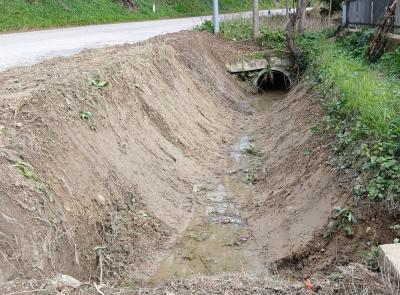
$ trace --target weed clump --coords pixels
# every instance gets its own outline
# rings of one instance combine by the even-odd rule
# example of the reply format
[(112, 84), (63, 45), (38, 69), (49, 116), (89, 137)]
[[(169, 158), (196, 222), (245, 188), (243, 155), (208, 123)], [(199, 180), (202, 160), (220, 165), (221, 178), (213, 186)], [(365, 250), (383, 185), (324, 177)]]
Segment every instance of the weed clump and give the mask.
[(257, 177), (254, 172), (250, 171), (245, 171), (244, 182), (247, 184), (252, 185), (256, 183), (257, 179)]
[(87, 124), (91, 130), (95, 131), (96, 129), (96, 125), (93, 121), (92, 118), (92, 113), (87, 111), (80, 111), (79, 114), (80, 119), (87, 123)]
[(331, 220), (328, 224), (325, 230), (324, 234), (324, 238), (330, 238), (340, 230), (343, 230), (346, 236), (350, 236), (353, 235), (352, 225), (357, 224), (357, 219), (351, 208), (347, 207), (343, 208), (334, 208), (331, 213)]
[(368, 250), (362, 252), (361, 255), (363, 259), (364, 264), (370, 269), (377, 272), (379, 271), (379, 259), (378, 261), (379, 255), (379, 248), (375, 246), (370, 246), (372, 247)]
[(259, 152), (253, 144), (248, 144), (244, 149), (245, 153), (250, 154), (248, 155), (252, 155), (254, 156), (259, 155)]

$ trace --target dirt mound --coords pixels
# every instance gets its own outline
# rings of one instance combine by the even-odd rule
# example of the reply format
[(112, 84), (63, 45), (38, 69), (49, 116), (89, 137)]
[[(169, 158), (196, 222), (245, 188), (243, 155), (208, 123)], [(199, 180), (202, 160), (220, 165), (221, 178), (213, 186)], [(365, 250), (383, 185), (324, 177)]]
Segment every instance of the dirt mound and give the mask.
[[(182, 34), (133, 46), (121, 46), (103, 50), (89, 51), (71, 58), (55, 59), (32, 67), (15, 69), (0, 74), (1, 117), (0, 154), (1, 181), (0, 240), (1, 257), (0, 282), (22, 277), (41, 277), (55, 270), (86, 280), (99, 276), (99, 258), (103, 260), (103, 277), (118, 279), (129, 273), (134, 276), (137, 267), (150, 259), (151, 253), (167, 239), (182, 231), (190, 220), (190, 215), (196, 203), (192, 190), (193, 185), (209, 173), (223, 147), (222, 141), (229, 137), (234, 103), (242, 94), (232, 78), (226, 75), (219, 57), (215, 53), (229, 55), (231, 49), (216, 39), (211, 41), (204, 35), (192, 35), (190, 47), (186, 35)], [(88, 81), (95, 77), (110, 84), (105, 87), (95, 87)]]

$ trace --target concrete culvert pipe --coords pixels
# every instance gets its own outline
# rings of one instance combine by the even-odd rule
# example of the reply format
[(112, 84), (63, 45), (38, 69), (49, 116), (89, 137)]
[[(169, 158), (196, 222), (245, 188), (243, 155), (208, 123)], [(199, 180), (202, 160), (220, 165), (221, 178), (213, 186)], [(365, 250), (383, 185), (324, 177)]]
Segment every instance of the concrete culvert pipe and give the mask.
[(292, 81), (290, 75), (290, 74), (286, 69), (276, 68), (272, 68), (263, 70), (258, 73), (258, 75), (254, 78), (253, 83), (254, 88), (258, 91), (279, 90), (285, 90), (289, 89), (292, 85)]

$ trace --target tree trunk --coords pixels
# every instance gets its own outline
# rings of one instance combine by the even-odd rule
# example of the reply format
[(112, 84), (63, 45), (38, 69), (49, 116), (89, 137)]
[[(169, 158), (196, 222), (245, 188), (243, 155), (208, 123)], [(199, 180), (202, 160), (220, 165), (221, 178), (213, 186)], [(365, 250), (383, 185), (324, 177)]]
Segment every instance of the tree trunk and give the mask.
[(255, 39), (259, 38), (260, 33), (259, 26), (259, 9), (258, 0), (253, 0), (253, 39)]
[(298, 22), (301, 18), (301, 17), (304, 13), (310, 1), (311, 0), (303, 0), (300, 6), (298, 3), (296, 13), (290, 15), (289, 20), (286, 27), (286, 39), (288, 48), (290, 51), (292, 56), (293, 62), (293, 69), (294, 71), (298, 76), (299, 72), (299, 66), (300, 52), (298, 48), (296, 46), (294, 40), (295, 29)]
[(396, 8), (399, 0), (390, 0), (387, 6), (384, 14), (378, 22), (377, 27), (372, 39), (370, 47), (368, 53), (368, 57), (370, 62), (375, 62), (380, 58), (383, 53), (388, 39), (388, 35), (394, 24), (394, 20), (396, 13)]
[(306, 8), (308, 4), (304, 5), (307, 1), (307, 3), (310, 1), (304, 0), (298, 0), (297, 3), (297, 10), (301, 12), (298, 19), (298, 25), (297, 29), (298, 33), (302, 34), (304, 31), (304, 24), (305, 12), (305, 8)]
[(288, 0), (285, 1), (286, 13), (286, 18), (287, 22), (289, 18), (289, 9), (288, 4), (289, 6), (288, 1)]
[(138, 7), (136, 3), (134, 2), (136, 1), (130, 0), (122, 0), (123, 5), (128, 9), (132, 10), (136, 10)]

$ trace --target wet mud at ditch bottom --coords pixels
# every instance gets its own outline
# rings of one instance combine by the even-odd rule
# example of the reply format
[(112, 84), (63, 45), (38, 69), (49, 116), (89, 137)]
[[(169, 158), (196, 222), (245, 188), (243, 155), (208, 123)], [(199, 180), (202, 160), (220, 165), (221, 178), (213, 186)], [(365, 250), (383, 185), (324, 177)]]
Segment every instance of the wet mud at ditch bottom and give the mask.
[(198, 273), (210, 275), (225, 272), (244, 272), (257, 273), (264, 269), (257, 258), (257, 246), (245, 220), (242, 216), (240, 205), (242, 197), (248, 197), (251, 193), (245, 184), (238, 183), (236, 177), (228, 175), (211, 187), (209, 191), (205, 192), (206, 204), (197, 211), (191, 223), (175, 247), (164, 261), (152, 279), (154, 282), (167, 280), (173, 278), (185, 278)]
[[(241, 126), (237, 131), (237, 135), (226, 161), (225, 175), (217, 179), (210, 180), (207, 184), (201, 186), (201, 198), (205, 201), (196, 212), (190, 224), (180, 239), (163, 261), (151, 280), (152, 283), (162, 282), (173, 278), (186, 278), (196, 274), (202, 274), (211, 275), (226, 272), (257, 273), (268, 273), (268, 269), (259, 255), (259, 248), (250, 228), (246, 221), (245, 214), (241, 207), (243, 203), (250, 202), (253, 194), (251, 184), (245, 182), (242, 172), (247, 170), (251, 156), (247, 152), (248, 147), (252, 145), (252, 130)], [(275, 102), (285, 97), (287, 91), (271, 91), (273, 92), (249, 97), (244, 103), (249, 105), (256, 112), (267, 112)]]

